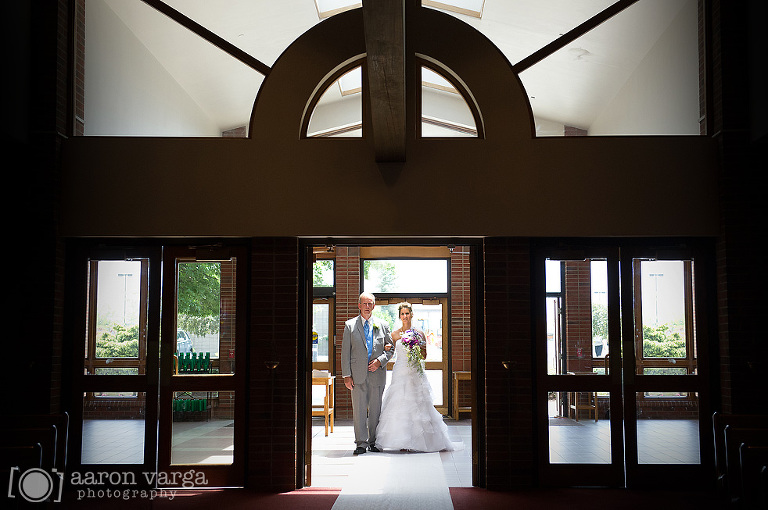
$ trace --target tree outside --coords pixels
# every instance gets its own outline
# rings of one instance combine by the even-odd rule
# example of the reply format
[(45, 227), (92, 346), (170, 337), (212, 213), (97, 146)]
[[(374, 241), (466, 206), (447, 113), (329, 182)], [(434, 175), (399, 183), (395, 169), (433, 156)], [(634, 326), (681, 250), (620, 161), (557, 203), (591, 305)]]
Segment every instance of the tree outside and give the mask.
[[(184, 262), (179, 264), (178, 277), (177, 327), (197, 336), (202, 336), (219, 333), (220, 310), (221, 263), (216, 262)], [(113, 314), (104, 312), (97, 318), (99, 335), (96, 340), (96, 357), (101, 358), (136, 358), (139, 354), (139, 327), (137, 317), (129, 321), (134, 324), (126, 324)], [(122, 286), (124, 282), (120, 279), (113, 292), (108, 289), (99, 298), (99, 310), (122, 309), (138, 309), (135, 297), (124, 292)], [(108, 265), (100, 261), (99, 271), (111, 273), (121, 268), (113, 268), (115, 262), (110, 261)], [(139, 273), (138, 268), (131, 268), (132, 273), (128, 277)]]

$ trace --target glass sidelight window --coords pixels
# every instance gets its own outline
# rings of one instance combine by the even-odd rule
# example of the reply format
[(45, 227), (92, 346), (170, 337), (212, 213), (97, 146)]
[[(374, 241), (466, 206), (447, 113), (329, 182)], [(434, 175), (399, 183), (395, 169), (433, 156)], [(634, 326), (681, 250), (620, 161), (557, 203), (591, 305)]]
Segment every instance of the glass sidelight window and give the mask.
[(235, 347), (234, 326), (236, 318), (234, 304), (234, 276), (236, 272), (236, 259), (223, 261), (205, 262), (191, 261), (179, 261), (177, 274), (176, 325), (176, 335), (174, 351), (176, 375), (186, 375), (198, 373), (234, 374)]
[[(331, 373), (334, 359), (334, 347), (335, 279), (335, 260), (330, 258), (319, 258), (323, 256), (329, 256), (330, 251), (315, 255), (316, 259), (313, 263), (313, 286), (312, 323), (311, 341), (312, 349), (311, 353), (313, 370), (319, 370)], [(312, 388), (318, 391), (323, 388)]]
[(315, 299), (313, 303), (312, 328), (312, 363), (313, 369), (330, 371), (333, 352), (333, 324), (332, 320), (333, 314), (333, 299)]
[(695, 342), (695, 329), (693, 321), (693, 262), (680, 260), (634, 260), (635, 279), (640, 283), (635, 285), (636, 320), (642, 327), (642, 338), (638, 339), (636, 356), (638, 373), (645, 375), (684, 375), (696, 373)]
[(90, 260), (88, 264), (89, 291), (87, 327), (85, 342), (85, 375), (137, 375), (145, 373), (146, 349), (147, 275), (148, 260)]

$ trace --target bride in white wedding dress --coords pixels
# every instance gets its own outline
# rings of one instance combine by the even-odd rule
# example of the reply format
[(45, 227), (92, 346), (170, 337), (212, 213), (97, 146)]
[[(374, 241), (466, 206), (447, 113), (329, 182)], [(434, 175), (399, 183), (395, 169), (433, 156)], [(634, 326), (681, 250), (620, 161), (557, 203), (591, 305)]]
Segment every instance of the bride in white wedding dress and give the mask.
[(399, 304), (398, 313), (402, 322), (402, 327), (392, 332), (392, 338), (395, 342), (395, 364), (392, 372), (391, 381), (384, 392), (380, 417), (376, 437), (376, 445), (381, 449), (392, 449), (425, 452), (462, 449), (463, 443), (452, 442), (442, 416), (434, 407), (431, 387), (423, 370), (423, 362), (409, 363), (408, 351), (403, 342), (412, 336), (418, 338), (421, 351), (423, 358), (426, 348), (426, 338), (423, 331), (411, 326), (413, 316), (412, 307), (408, 302)]

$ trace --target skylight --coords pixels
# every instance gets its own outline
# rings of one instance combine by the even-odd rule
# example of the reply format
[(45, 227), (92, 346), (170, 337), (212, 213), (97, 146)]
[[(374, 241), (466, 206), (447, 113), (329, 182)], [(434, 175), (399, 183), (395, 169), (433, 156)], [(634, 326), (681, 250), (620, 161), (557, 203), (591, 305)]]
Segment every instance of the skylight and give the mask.
[(443, 0), (439, 1), (435, 0), (422, 0), (422, 5), (426, 7), (430, 7), (464, 15), (480, 18), (482, 17), (484, 2), (486, 0)]
[(355, 0), (315, 0), (315, 2), (319, 18), (324, 19), (348, 10), (362, 7), (362, 2)]
[(422, 86), (428, 87), (457, 94), (458, 92), (451, 83), (440, 75), (428, 68), (424, 67), (422, 69)]
[(361, 67), (356, 67), (339, 78), (338, 82), (342, 96), (358, 93), (362, 91), (362, 78)]
[(330, 84), (322, 94), (313, 111), (307, 129), (306, 137), (362, 137), (362, 94), (358, 94), (361, 90), (361, 66), (352, 69)]
[(442, 74), (422, 65), (421, 72), (422, 92), (421, 105), (421, 134), (422, 138), (467, 137), (478, 137), (478, 132), (472, 112), (464, 98), (454, 86)]

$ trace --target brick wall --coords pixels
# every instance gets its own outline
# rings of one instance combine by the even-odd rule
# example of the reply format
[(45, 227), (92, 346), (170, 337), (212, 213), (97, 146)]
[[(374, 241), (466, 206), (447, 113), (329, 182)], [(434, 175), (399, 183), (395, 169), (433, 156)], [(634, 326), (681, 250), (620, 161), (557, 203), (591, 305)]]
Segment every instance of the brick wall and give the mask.
[(577, 373), (592, 372), (592, 326), (590, 261), (566, 261), (565, 266), (564, 286), (565, 294), (565, 333), (567, 340), (567, 371)]
[[(219, 342), (219, 373), (224, 374), (233, 373), (234, 369), (235, 358), (239, 353), (235, 353), (235, 337), (236, 312), (235, 285), (236, 267), (237, 261), (225, 261), (221, 263), (220, 298), (220, 319)], [(241, 261), (242, 264), (248, 261)]]
[(751, 51), (758, 43), (765, 44), (766, 36), (759, 19), (749, 15), (750, 6), (754, 10), (759, 2), (726, 2), (722, 0), (713, 0), (706, 5), (711, 6), (710, 64), (711, 110), (709, 122), (712, 127), (711, 136), (719, 143), (721, 166), (719, 180), (720, 231), (717, 244), (718, 303), (721, 411), (737, 413), (764, 413), (762, 401), (768, 386), (764, 375), (768, 369), (768, 342), (764, 342), (763, 305), (761, 279), (754, 276), (761, 274), (761, 259), (755, 255), (764, 216), (764, 185), (760, 181), (764, 172), (759, 168), (766, 162), (766, 143), (764, 133), (761, 142), (754, 139), (765, 124), (765, 115), (751, 104), (752, 95), (760, 94), (764, 97), (762, 76), (765, 72)]
[[(485, 298), (485, 415), (486, 419), (485, 444), (490, 446), (486, 453), (487, 489), (504, 489), (533, 485), (535, 476), (532, 384), (533, 378), (532, 365), (533, 343), (531, 321), (530, 249), (528, 241), (509, 238), (487, 238), (484, 244)], [(503, 368), (502, 361), (512, 362), (510, 369)]]
[(646, 398), (638, 403), (638, 419), (682, 419), (699, 420), (699, 407), (697, 399), (658, 399)]
[[(451, 357), (451, 371), (471, 371), (471, 335), (472, 331), (471, 314), (471, 273), (469, 253), (469, 247), (458, 245), (451, 255), (450, 309)], [(471, 381), (461, 381), (458, 390), (459, 400), (458, 407), (470, 407), (472, 404)]]
[(334, 340), (335, 348), (335, 373), (337, 377), (335, 381), (335, 417), (341, 419), (352, 419), (351, 393), (344, 385), (341, 370), (341, 346), (344, 328), (346, 320), (359, 315), (357, 304), (360, 291), (360, 247), (336, 247), (335, 269), (336, 273), (335, 330)]
[(107, 420), (144, 419), (146, 407), (146, 393), (140, 392), (136, 398), (124, 398), (120, 399), (102, 398), (95, 398), (91, 397), (83, 400), (83, 419), (103, 419)]
[[(247, 486), (257, 490), (281, 491), (292, 490), (296, 482), (298, 360), (297, 356), (298, 320), (298, 240), (294, 238), (257, 238), (252, 242), (249, 365), (249, 410)], [(267, 367), (269, 361), (280, 361), (275, 370)]]

